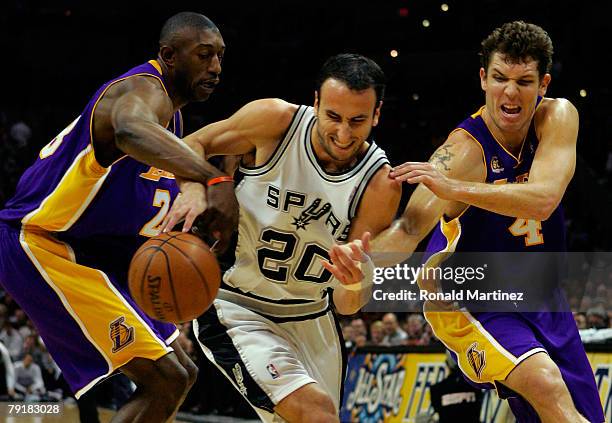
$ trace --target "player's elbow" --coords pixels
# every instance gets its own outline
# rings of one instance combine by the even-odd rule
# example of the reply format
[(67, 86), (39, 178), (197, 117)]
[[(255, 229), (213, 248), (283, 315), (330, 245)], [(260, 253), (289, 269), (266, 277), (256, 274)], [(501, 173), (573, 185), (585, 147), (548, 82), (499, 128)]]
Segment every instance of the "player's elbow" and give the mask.
[(138, 128), (135, 124), (128, 122), (120, 124), (116, 127), (115, 132), (115, 146), (125, 153), (127, 153), (131, 150), (133, 146), (139, 142), (140, 138)]
[(135, 137), (135, 133), (129, 124), (124, 124), (115, 129), (115, 140), (117, 147), (121, 148), (129, 145), (130, 141)]
[(556, 209), (561, 199), (557, 195), (549, 194), (543, 196), (540, 203), (537, 208), (532, 211), (534, 215), (532, 218), (539, 221), (547, 221)]

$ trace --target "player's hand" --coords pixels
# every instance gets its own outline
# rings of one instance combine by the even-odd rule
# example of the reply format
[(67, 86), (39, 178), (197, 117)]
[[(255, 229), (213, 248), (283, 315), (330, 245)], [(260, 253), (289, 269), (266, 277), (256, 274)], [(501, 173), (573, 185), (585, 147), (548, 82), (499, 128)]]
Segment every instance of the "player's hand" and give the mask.
[(214, 247), (215, 252), (222, 253), (226, 250), (230, 243), (232, 236), (238, 225), (239, 205), (234, 190), (234, 184), (230, 182), (222, 182), (213, 185), (207, 188), (207, 207), (203, 214), (196, 219), (192, 232), (203, 238), (210, 234), (218, 241)]
[(398, 182), (407, 182), (411, 184), (417, 184), (422, 183), (438, 197), (447, 200), (452, 200), (456, 182), (443, 174), (432, 164), (428, 162), (407, 162), (393, 168), (390, 174), (391, 178)]
[(361, 282), (365, 276), (361, 268), (361, 264), (367, 262), (371, 250), (369, 242), (371, 237), (370, 232), (365, 232), (360, 239), (356, 239), (346, 244), (341, 245), (335, 244), (331, 247), (329, 254), (331, 262), (327, 260), (321, 260), (323, 267), (329, 271), (340, 281), (342, 285), (349, 285)]
[(181, 192), (174, 202), (171, 209), (162, 222), (162, 232), (167, 232), (172, 231), (176, 224), (184, 220), (182, 231), (186, 232), (190, 231), (197, 216), (204, 212), (207, 208), (206, 191), (204, 185), (198, 182), (190, 181), (181, 181)]

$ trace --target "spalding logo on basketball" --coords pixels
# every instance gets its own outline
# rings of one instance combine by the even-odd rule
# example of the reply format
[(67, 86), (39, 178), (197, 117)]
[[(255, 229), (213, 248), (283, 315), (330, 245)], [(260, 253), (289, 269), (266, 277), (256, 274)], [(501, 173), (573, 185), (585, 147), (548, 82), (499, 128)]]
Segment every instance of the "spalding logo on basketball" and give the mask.
[(134, 255), (131, 262), (128, 275), (129, 288), (132, 296), (145, 313), (158, 320), (175, 323), (182, 323), (196, 318), (209, 308), (217, 294), (220, 284), (220, 268), (216, 258), (206, 243), (194, 235), (181, 232), (169, 232), (152, 238), (143, 244)]

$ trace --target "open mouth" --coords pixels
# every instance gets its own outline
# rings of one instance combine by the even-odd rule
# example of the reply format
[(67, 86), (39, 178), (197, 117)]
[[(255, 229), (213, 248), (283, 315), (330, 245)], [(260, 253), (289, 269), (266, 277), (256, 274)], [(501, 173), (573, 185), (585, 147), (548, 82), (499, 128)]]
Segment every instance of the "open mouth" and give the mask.
[(521, 107), (516, 105), (502, 105), (501, 108), (502, 112), (508, 115), (516, 115), (520, 113), (521, 111)]
[(218, 84), (218, 80), (207, 80), (209, 81), (204, 81), (199, 83), (198, 85), (208, 90), (214, 90), (217, 84)]

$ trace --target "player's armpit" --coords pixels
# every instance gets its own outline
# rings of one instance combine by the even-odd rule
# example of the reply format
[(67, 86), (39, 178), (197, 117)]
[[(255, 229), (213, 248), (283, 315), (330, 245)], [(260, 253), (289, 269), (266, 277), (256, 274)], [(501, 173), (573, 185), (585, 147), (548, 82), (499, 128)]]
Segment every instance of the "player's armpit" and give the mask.
[(262, 99), (248, 103), (227, 119), (208, 125), (184, 138), (188, 143), (195, 142), (201, 144), (204, 148), (208, 157), (218, 155), (242, 155), (258, 149), (258, 158), (268, 150), (272, 153), (274, 148), (284, 135), (291, 122), (298, 106), (279, 99)]

